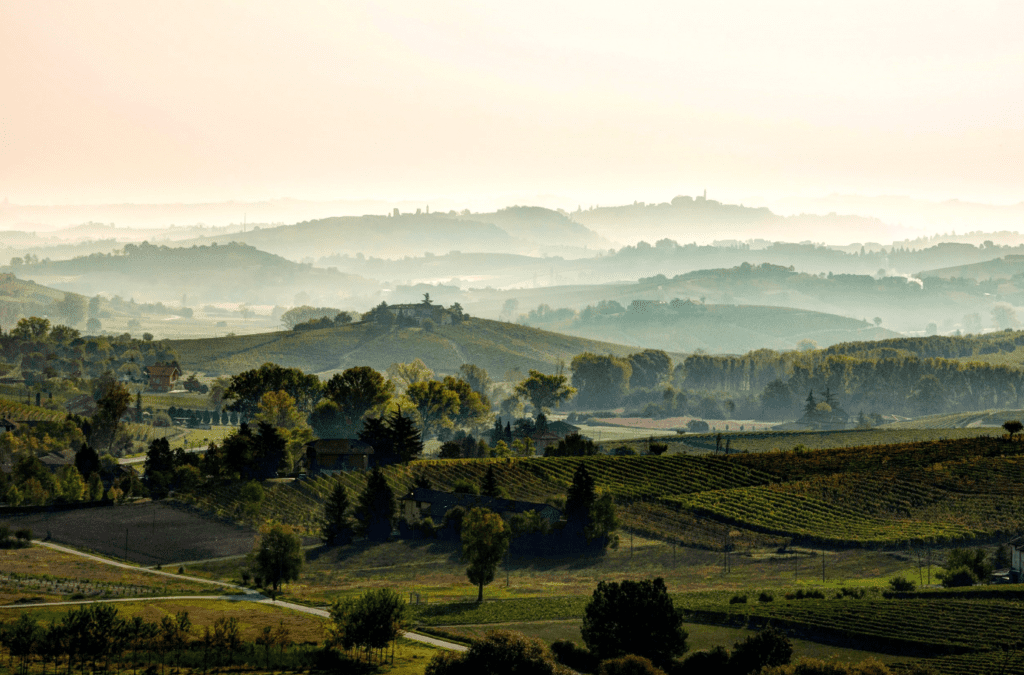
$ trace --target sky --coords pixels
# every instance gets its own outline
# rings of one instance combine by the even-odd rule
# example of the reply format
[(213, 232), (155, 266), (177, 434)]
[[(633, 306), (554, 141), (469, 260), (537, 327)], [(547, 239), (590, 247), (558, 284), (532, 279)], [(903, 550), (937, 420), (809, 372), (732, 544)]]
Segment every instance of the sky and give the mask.
[(460, 2), (445, 0), (394, 2), (127, 1), (41, 2), (0, 1), (0, 199), (20, 204), (167, 203), (291, 198), (514, 203), (560, 201), (566, 207), (656, 201), (707, 190), (722, 201), (751, 202), (835, 194), (896, 195), (1007, 204), (1024, 201), (1024, 5), (1013, 2), (833, 2), (781, 0), (774, 2)]

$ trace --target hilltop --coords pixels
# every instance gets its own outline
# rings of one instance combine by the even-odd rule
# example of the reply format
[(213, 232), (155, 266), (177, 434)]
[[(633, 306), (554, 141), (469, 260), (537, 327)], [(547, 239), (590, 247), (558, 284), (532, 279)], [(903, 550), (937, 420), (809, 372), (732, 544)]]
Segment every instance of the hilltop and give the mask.
[(1007, 280), (1024, 274), (1024, 255), (1014, 254), (991, 260), (958, 265), (923, 271), (916, 275), (925, 279), (930, 277), (951, 278), (968, 278), (980, 281), (989, 280)]
[(291, 304), (295, 295), (301, 292), (315, 293), (326, 302), (359, 294), (375, 294), (378, 288), (376, 282), (332, 269), (315, 268), (239, 243), (181, 248), (143, 244), (128, 244), (113, 254), (94, 254), (61, 261), (35, 261), (11, 267), (21, 277), (59, 289), (73, 290), (89, 295), (101, 293), (151, 301), (166, 301), (176, 299), (182, 294), (197, 302), (241, 302), (271, 304)]
[(322, 375), (363, 364), (382, 371), (394, 363), (421, 359), (436, 373), (455, 373), (462, 364), (470, 363), (482, 367), (499, 379), (509, 371), (515, 371), (519, 378), (532, 368), (547, 373), (555, 372), (560, 361), (567, 364), (576, 354), (587, 351), (625, 356), (637, 350), (631, 347), (568, 336), (519, 325), (475, 318), (471, 318), (455, 325), (440, 325), (430, 331), (416, 327), (383, 331), (376, 324), (360, 323), (308, 331), (285, 331), (242, 336), (168, 341), (168, 345), (179, 353), (182, 368), (212, 374), (233, 374), (270, 362)]

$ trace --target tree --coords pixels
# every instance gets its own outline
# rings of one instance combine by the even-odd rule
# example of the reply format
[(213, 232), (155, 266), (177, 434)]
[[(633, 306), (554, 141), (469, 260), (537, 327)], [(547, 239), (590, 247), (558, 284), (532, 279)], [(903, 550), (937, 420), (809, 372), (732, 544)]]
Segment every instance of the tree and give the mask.
[(549, 457), (580, 456), (589, 456), (596, 455), (598, 451), (597, 445), (591, 440), (582, 436), (578, 432), (574, 432), (560, 440), (554, 445), (550, 445), (545, 449), (544, 456)]
[(452, 428), (453, 424), (451, 420), (459, 411), (460, 401), (458, 393), (448, 388), (441, 382), (433, 380), (422, 382), (417, 382), (410, 385), (406, 392), (407, 396), (417, 408), (422, 422), (424, 436), (429, 437), (436, 436), (438, 431), (443, 428)]
[(100, 462), (99, 457), (95, 450), (87, 443), (83, 443), (75, 455), (75, 465), (81, 475), (85, 477), (99, 471), (100, 467)]
[(539, 638), (528, 638), (520, 633), (509, 631), (489, 631), (483, 639), (474, 640), (465, 653), (442, 652), (434, 656), (427, 666), (424, 675), (476, 675), (485, 673), (499, 675), (568, 675), (572, 672), (557, 663), (546, 645)]
[(324, 506), (324, 516), (321, 528), (321, 537), (326, 545), (347, 544), (352, 540), (353, 529), (351, 520), (348, 515), (349, 505), (348, 495), (343, 483), (337, 481), (329, 497)]
[(358, 533), (372, 541), (386, 541), (391, 534), (397, 507), (394, 494), (379, 466), (375, 467), (368, 478), (366, 486), (359, 496), (355, 512), (355, 516), (358, 523), (356, 528)]
[[(264, 422), (260, 422), (256, 425), (242, 423), (239, 428), (225, 438), (220, 448), (224, 463), (224, 473), (230, 476), (236, 476), (246, 480), (263, 480), (274, 477), (285, 466), (287, 442), (274, 427)], [(256, 432), (252, 433), (255, 425)]]
[(514, 390), (515, 396), (529, 400), (538, 414), (557, 406), (563, 401), (569, 399), (576, 394), (576, 389), (568, 385), (566, 375), (547, 375), (535, 370), (529, 370), (529, 376), (518, 384)]
[(949, 587), (966, 586), (972, 585), (978, 581), (983, 581), (988, 579), (992, 572), (992, 563), (988, 559), (986, 551), (979, 547), (972, 551), (968, 549), (960, 548), (951, 549), (948, 553), (944, 571), (939, 573), (943, 586)]
[(642, 388), (651, 389), (657, 386), (672, 373), (672, 361), (666, 352), (660, 350), (649, 349), (631, 355), (627, 358), (632, 370), (629, 382), (629, 388)]
[(107, 447), (108, 451), (112, 451), (120, 425), (120, 420), (131, 404), (131, 395), (125, 386), (109, 377), (103, 378), (98, 387), (97, 409), (92, 419), (92, 439), (90, 439), (93, 444)]
[(470, 581), (478, 586), (478, 602), (483, 602), (483, 586), (493, 581), (496, 568), (508, 550), (509, 538), (501, 516), (483, 508), (475, 507), (466, 514), (461, 524), (462, 560), (468, 562), (467, 576)]
[(613, 582), (600, 582), (586, 607), (581, 632), (584, 641), (592, 653), (601, 660), (619, 657), (631, 653), (648, 658), (658, 666), (665, 666), (676, 656), (683, 654), (686, 650), (687, 632), (682, 628), (683, 618), (682, 612), (675, 608), (662, 578), (652, 580)]
[(632, 367), (629, 360), (611, 355), (601, 355), (585, 352), (574, 357), (570, 366), (572, 373), (572, 384), (578, 391), (577, 405), (591, 409), (617, 406), (628, 391), (632, 372)]
[(263, 395), (269, 392), (284, 391), (294, 398), (298, 409), (307, 413), (311, 411), (321, 396), (322, 389), (317, 375), (308, 375), (296, 368), (284, 368), (274, 363), (265, 363), (257, 369), (246, 371), (231, 378), (231, 382), (223, 395), (225, 400), (231, 401), (227, 409), (241, 414), (244, 420), (252, 419), (259, 411), (259, 405)]
[[(386, 373), (389, 380), (395, 384), (396, 389), (399, 394), (404, 393), (409, 386), (418, 382), (424, 382), (430, 380), (434, 377), (434, 373), (422, 360), (418, 358), (409, 363), (394, 363), (386, 369)], [(392, 316), (388, 311), (387, 316)]]
[(460, 368), (459, 373), (462, 379), (468, 383), (472, 389), (485, 399), (489, 397), (492, 384), (491, 378), (485, 369), (473, 364), (463, 364)]
[(274, 524), (261, 530), (261, 536), (253, 552), (253, 571), (276, 591), (285, 582), (297, 580), (302, 569), (304, 561), (301, 538), (286, 525)]
[(423, 447), (422, 437), (413, 420), (403, 415), (399, 408), (384, 418), (369, 418), (365, 421), (363, 430), (359, 434), (359, 439), (374, 448), (374, 463), (379, 466), (394, 463), (406, 463), (422, 455)]
[(502, 492), (498, 484), (494, 471), (494, 465), (489, 465), (483, 482), (481, 486), (481, 494), (491, 497), (502, 497)]
[(346, 650), (361, 646), (366, 651), (368, 659), (372, 650), (383, 651), (389, 644), (393, 644), (401, 634), (407, 622), (406, 604), (401, 596), (391, 589), (382, 588), (368, 591), (356, 600), (340, 601), (333, 603), (330, 609), (332, 623), (328, 627), (328, 643), (332, 646), (341, 646)]
[(373, 410), (383, 408), (391, 399), (394, 393), (394, 384), (386, 379), (377, 371), (367, 366), (350, 368), (339, 374), (335, 374), (324, 386), (325, 397), (336, 405), (336, 417), (329, 422), (333, 425), (330, 436), (318, 434), (321, 438), (353, 437), (360, 430), (363, 418)]
[(756, 673), (765, 668), (781, 666), (789, 663), (793, 652), (792, 645), (787, 636), (776, 628), (770, 626), (764, 629), (740, 642), (735, 643), (729, 662), (729, 670), (735, 673)]
[(1011, 421), (1007, 421), (1002, 425), (1009, 435), (1011, 442), (1014, 435), (1021, 432), (1024, 428), (1024, 424), (1017, 420), (1013, 420)]

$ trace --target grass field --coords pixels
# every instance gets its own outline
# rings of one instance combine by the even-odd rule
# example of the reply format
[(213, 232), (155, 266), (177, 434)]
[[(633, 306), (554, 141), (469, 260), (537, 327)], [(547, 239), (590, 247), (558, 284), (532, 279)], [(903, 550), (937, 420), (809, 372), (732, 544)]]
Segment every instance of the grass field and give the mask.
[(9, 515), (3, 520), (13, 530), (25, 527), (31, 529), (37, 539), (48, 535), (52, 541), (116, 558), (147, 565), (164, 564), (242, 554), (251, 551), (256, 532), (237, 525), (221, 522), (206, 515), (166, 503), (148, 502), (59, 512)]
[[(581, 621), (571, 620), (458, 625), (454, 626), (439, 626), (448, 633), (468, 639), (476, 639), (485, 636), (491, 630), (510, 630), (520, 632), (528, 636), (538, 638), (549, 644), (557, 640), (570, 640), (580, 645), (584, 644), (580, 632)], [(854, 664), (872, 657), (886, 664), (898, 661), (900, 657), (889, 654), (844, 648), (831, 645), (826, 645), (806, 640), (792, 639), (793, 658), (814, 658)], [(752, 629), (689, 623), (684, 623), (683, 628), (688, 634), (688, 651), (709, 650), (720, 645), (729, 648), (757, 632)]]
[(0, 549), (0, 576), (16, 576), (17, 580), (0, 582), (0, 604), (35, 598), (45, 601), (68, 600), (72, 595), (81, 594), (90, 597), (97, 594), (119, 595), (126, 597), (168, 593), (175, 594), (209, 593), (211, 586), (182, 578), (176, 578), (119, 568), (41, 546), (32, 546), (19, 549)]

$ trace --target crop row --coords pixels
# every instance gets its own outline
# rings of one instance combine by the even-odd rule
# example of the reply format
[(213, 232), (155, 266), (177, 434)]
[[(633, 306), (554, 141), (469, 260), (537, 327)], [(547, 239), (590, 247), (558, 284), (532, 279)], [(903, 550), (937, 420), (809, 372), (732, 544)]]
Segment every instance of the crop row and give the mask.
[(664, 503), (673, 504), (695, 513), (704, 514), (735, 524), (776, 534), (813, 538), (819, 541), (841, 544), (882, 544), (908, 540), (928, 540), (961, 539), (971, 535), (970, 529), (956, 523), (932, 522), (893, 518), (887, 519), (857, 509), (855, 504), (827, 502), (802, 494), (785, 492), (765, 486), (713, 491), (663, 498)]
[(732, 461), (747, 467), (778, 475), (784, 480), (797, 480), (823, 474), (870, 472), (929, 467), (937, 463), (963, 460), (974, 457), (1015, 456), (1024, 455), (1024, 443), (1012, 442), (998, 438), (978, 437), (966, 439), (922, 442), (811, 451), (789, 451), (774, 453), (743, 454), (730, 457)]
[(14, 401), (0, 399), (0, 418), (7, 419), (14, 422), (25, 421), (49, 421), (56, 422), (64, 419), (68, 416), (65, 412), (52, 410), (37, 406), (21, 403)]
[(935, 658), (922, 659), (912, 662), (895, 662), (887, 665), (893, 673), (918, 672), (915, 667), (922, 668), (937, 675), (969, 675), (1013, 673), (1024, 672), (1024, 650), (1018, 649), (1005, 650), (1001, 649), (994, 649), (990, 651), (951, 655)]
[(840, 636), (858, 637), (882, 641), (916, 643), (961, 651), (983, 651), (1019, 641), (1019, 619), (1022, 607), (1019, 603), (954, 599), (872, 600), (831, 599), (782, 601), (752, 605), (748, 609), (749, 615), (780, 622), (825, 630)]

